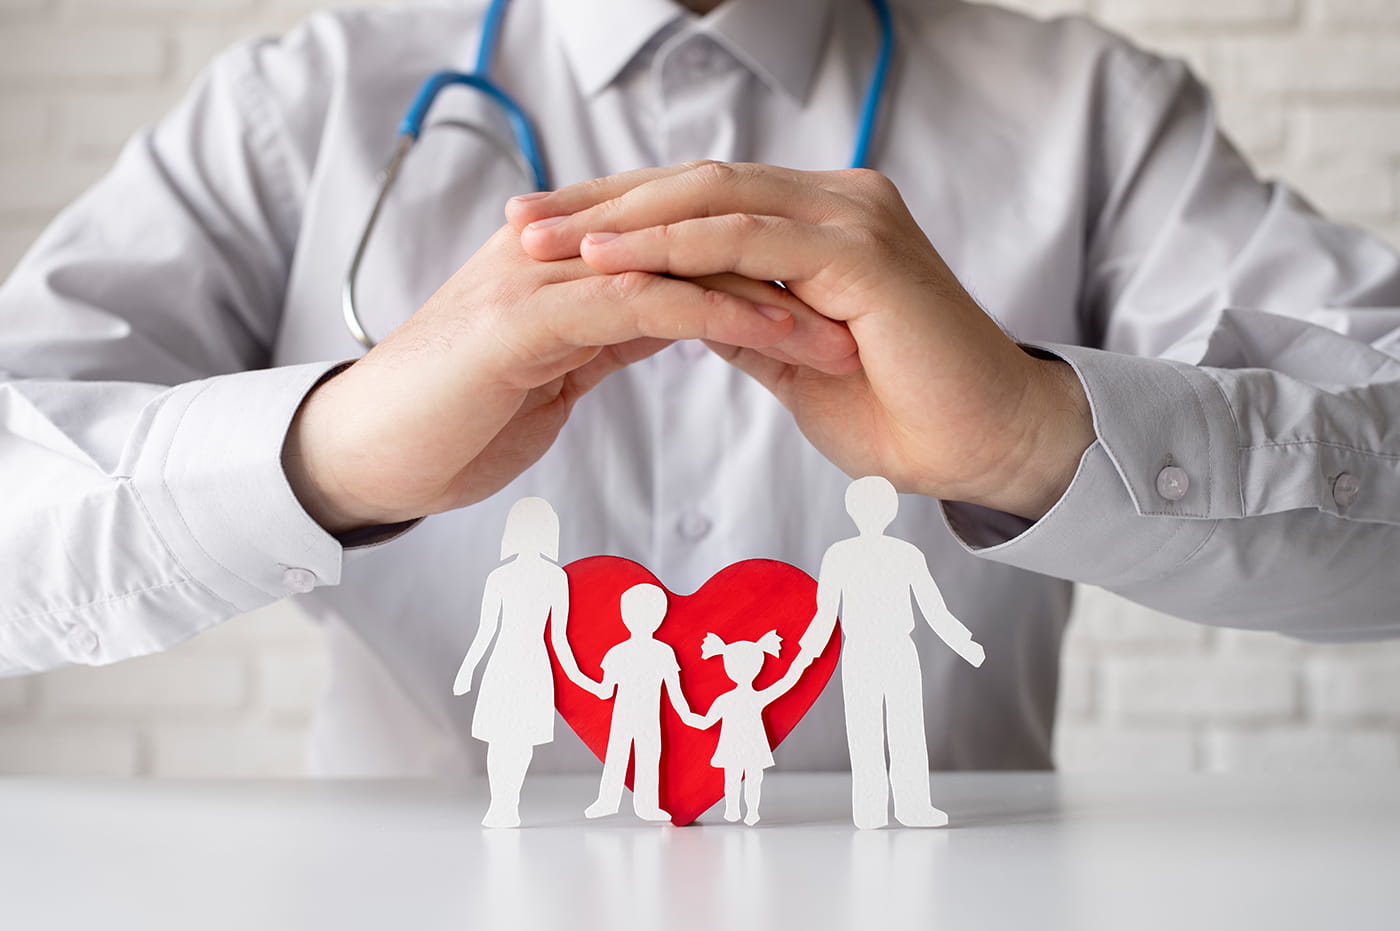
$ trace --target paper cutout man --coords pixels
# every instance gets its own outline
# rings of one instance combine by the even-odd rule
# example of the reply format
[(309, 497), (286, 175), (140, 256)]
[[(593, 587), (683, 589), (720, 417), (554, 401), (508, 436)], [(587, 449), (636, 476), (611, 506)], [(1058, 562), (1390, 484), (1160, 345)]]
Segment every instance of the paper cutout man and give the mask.
[(673, 648), (653, 636), (667, 614), (666, 591), (653, 584), (638, 584), (626, 590), (620, 598), (621, 619), (632, 636), (609, 649), (602, 660), (603, 680), (595, 694), (606, 699), (616, 691), (598, 799), (585, 810), (586, 817), (595, 818), (618, 813), (629, 757), (634, 757), (633, 801), (636, 815), (648, 821), (668, 821), (671, 815), (659, 806), (659, 765), (661, 749), (660, 698), (663, 687), (674, 709), (684, 719), (694, 717), (680, 689), (679, 666)]
[(739, 821), (741, 784), (747, 809), (744, 820), (749, 826), (758, 823), (763, 771), (774, 764), (770, 743), (763, 719), (764, 709), (796, 684), (812, 659), (800, 654), (780, 680), (764, 689), (756, 690), (753, 686), (767, 655), (778, 656), (782, 640), (776, 631), (770, 631), (757, 641), (726, 643), (716, 633), (708, 633), (702, 643), (701, 656), (705, 659), (722, 656), (726, 674), (736, 684), (735, 688), (716, 697), (705, 715), (692, 715), (685, 719), (690, 726), (704, 730), (720, 722), (720, 737), (710, 765), (723, 769), (725, 782), (725, 821)]
[(501, 548), (501, 560), (510, 560), (493, 571), (486, 579), (479, 628), (452, 686), (456, 696), (470, 691), (475, 671), (499, 629), (499, 636), (483, 674), (472, 723), (472, 736), (488, 744), (487, 771), (491, 802), (482, 824), (489, 827), (517, 827), (520, 822), (518, 808), (521, 788), (536, 745), (553, 741), (555, 706), (551, 666), (545, 643), (545, 626), (550, 621), (552, 647), (568, 677), (585, 688), (596, 688), (596, 683), (581, 674), (566, 637), (569, 602), (568, 578), (557, 563), (559, 527), (557, 515), (546, 500), (529, 496), (516, 501), (508, 515)]
[[(967, 629), (948, 610), (918, 547), (883, 533), (897, 514), (898, 498), (894, 487), (884, 477), (870, 476), (851, 482), (846, 494), (846, 507), (860, 534), (832, 545), (824, 556), (819, 574), (816, 613), (801, 640), (799, 663), (816, 657), (828, 643), (839, 613), (844, 639), (841, 674), (853, 783), (853, 817), (857, 828), (879, 828), (888, 823), (888, 790), (893, 789), (895, 818), (906, 826), (938, 827), (948, 823), (946, 814), (931, 805), (920, 664), (911, 634), (915, 624), (910, 599), (911, 592), (929, 626), (946, 644), (976, 668), (986, 655)], [(888, 776), (884, 752), (886, 739), (889, 747)]]

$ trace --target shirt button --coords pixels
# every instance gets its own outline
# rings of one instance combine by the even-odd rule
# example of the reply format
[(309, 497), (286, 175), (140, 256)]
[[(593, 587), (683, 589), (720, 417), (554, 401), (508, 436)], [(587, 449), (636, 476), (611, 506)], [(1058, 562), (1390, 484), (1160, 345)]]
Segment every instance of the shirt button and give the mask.
[(1334, 501), (1338, 507), (1345, 508), (1353, 504), (1360, 490), (1360, 482), (1352, 473), (1342, 472), (1334, 481), (1332, 492)]
[(283, 586), (288, 590), (295, 593), (306, 593), (311, 591), (316, 587), (317, 577), (313, 572), (304, 568), (292, 567), (284, 571), (282, 577)]
[(1160, 471), (1156, 478), (1156, 488), (1161, 497), (1169, 501), (1178, 501), (1184, 498), (1188, 491), (1190, 482), (1188, 474), (1181, 467), (1167, 466)]
[(708, 47), (704, 43), (696, 42), (686, 47), (682, 52), (682, 62), (686, 69), (695, 74), (702, 73), (710, 67), (712, 62), (712, 56)]
[(66, 642), (72, 653), (81, 656), (91, 656), (98, 650), (99, 640), (96, 634), (91, 628), (84, 626), (76, 626), (69, 629), (66, 636)]
[(690, 541), (696, 541), (706, 536), (712, 529), (713, 523), (708, 517), (697, 511), (687, 511), (680, 517), (677, 528), (681, 537)]

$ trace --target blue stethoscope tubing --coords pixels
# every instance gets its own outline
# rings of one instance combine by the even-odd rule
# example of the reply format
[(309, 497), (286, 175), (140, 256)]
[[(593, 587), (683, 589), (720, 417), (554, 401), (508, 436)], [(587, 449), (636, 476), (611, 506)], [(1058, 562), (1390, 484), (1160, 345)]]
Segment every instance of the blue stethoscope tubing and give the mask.
[[(342, 292), (342, 311), (349, 333), (368, 351), (375, 343), (364, 329), (357, 312), (355, 294), (359, 268), (382, 207), (409, 151), (425, 131), (427, 116), (440, 92), (452, 85), (472, 87), (497, 104), (506, 117), (516, 144), (516, 154), (474, 124), (458, 122), (454, 125), (477, 132), (512, 158), (518, 154), (523, 173), (529, 175), (536, 191), (551, 190), (550, 178), (535, 128), (522, 106), (490, 77), (491, 66), (496, 53), (509, 0), (492, 0), (484, 19), (475, 67), (469, 73), (446, 70), (435, 72), (421, 86), (400, 123), (396, 147), (382, 175), (380, 190), (354, 253)], [(859, 115), (850, 167), (866, 169), (895, 49), (895, 31), (888, 0), (869, 0), (878, 20), (880, 35), (879, 47)]]
[(420, 88), (400, 124), (398, 132), (401, 139), (408, 138), (416, 142), (423, 130), (425, 121), (435, 99), (442, 90), (451, 85), (462, 85), (476, 89), (498, 104), (507, 117), (518, 148), (530, 168), (536, 191), (549, 190), (549, 178), (538, 137), (529, 118), (519, 103), (490, 77), (491, 66), (499, 41), (506, 8), (510, 0), (492, 0), (484, 19), (476, 64), (471, 72), (439, 71), (430, 76)]

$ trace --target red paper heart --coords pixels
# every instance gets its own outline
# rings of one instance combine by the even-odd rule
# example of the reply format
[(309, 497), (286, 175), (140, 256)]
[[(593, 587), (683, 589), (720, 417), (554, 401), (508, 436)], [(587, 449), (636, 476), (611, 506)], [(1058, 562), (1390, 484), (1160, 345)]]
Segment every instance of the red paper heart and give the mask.
[[(701, 639), (711, 631), (726, 641), (755, 640), (774, 629), (784, 638), (780, 655), (767, 658), (754, 684), (759, 690), (779, 680), (799, 651), (799, 642), (816, 610), (816, 582), (802, 570), (776, 560), (752, 559), (725, 567), (689, 597), (668, 592), (668, 614), (654, 636), (676, 650), (682, 690), (693, 711), (704, 714), (717, 696), (735, 687), (724, 671), (722, 659), (701, 659)], [(619, 604), (623, 591), (644, 582), (666, 588), (647, 568), (621, 557), (599, 556), (581, 559), (564, 567), (569, 579), (568, 639), (582, 673), (601, 680), (601, 661), (606, 651), (630, 636), (620, 617)], [(689, 824), (723, 797), (723, 771), (709, 764), (719, 740), (720, 724), (703, 731), (685, 725), (663, 695), (659, 801), (677, 826)], [(776, 747), (804, 715), (831, 678), (840, 652), (840, 628), (794, 687), (765, 708), (764, 719), (771, 746)], [(609, 737), (613, 699), (601, 700), (567, 679), (551, 648), (556, 706), (567, 723), (602, 761)], [(626, 785), (633, 787), (633, 771), (629, 763)]]

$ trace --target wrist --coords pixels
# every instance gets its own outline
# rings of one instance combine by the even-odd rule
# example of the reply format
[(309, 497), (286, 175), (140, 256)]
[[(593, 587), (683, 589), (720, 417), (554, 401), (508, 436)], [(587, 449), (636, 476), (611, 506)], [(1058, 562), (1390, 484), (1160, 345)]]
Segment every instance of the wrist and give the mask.
[(338, 476), (337, 466), (342, 457), (334, 448), (337, 418), (335, 391), (330, 387), (344, 368), (315, 385), (302, 401), (289, 426), (281, 453), (281, 462), (288, 482), (302, 507), (328, 534), (337, 535), (361, 528), (398, 522), (410, 518), (376, 510), (349, 492)]
[(1031, 356), (1034, 367), (1033, 390), (1028, 393), (1022, 436), (1028, 441), (1018, 458), (1023, 467), (1014, 488), (1015, 498), (1006, 511), (1037, 521), (1063, 496), (1074, 476), (1085, 451), (1096, 439), (1090, 406), (1081, 382), (1069, 364), (1061, 359)]
[(1026, 385), (1018, 410), (1005, 430), (1011, 440), (1001, 461), (1006, 467), (989, 476), (982, 492), (956, 499), (1037, 521), (1063, 496), (1075, 474), (1084, 452), (1096, 439), (1089, 402), (1080, 381), (1067, 362), (1026, 352)]

